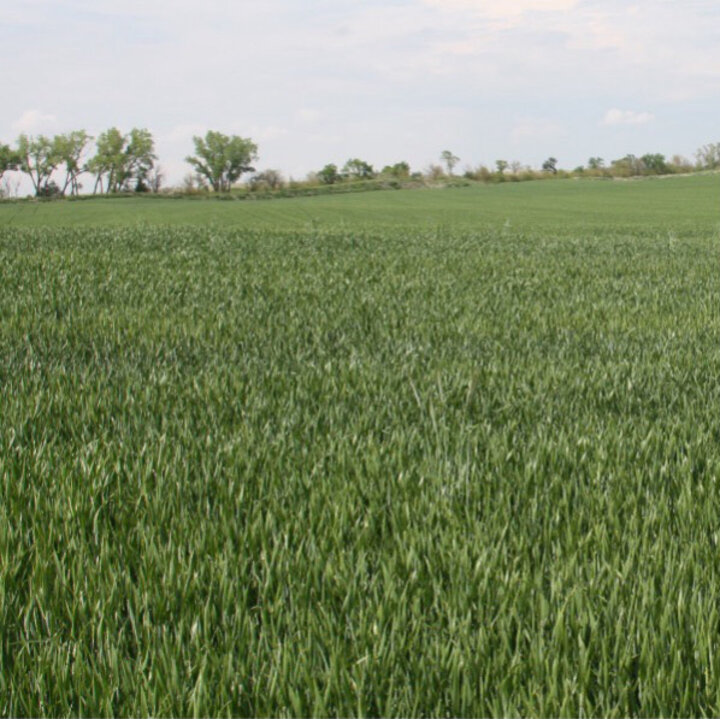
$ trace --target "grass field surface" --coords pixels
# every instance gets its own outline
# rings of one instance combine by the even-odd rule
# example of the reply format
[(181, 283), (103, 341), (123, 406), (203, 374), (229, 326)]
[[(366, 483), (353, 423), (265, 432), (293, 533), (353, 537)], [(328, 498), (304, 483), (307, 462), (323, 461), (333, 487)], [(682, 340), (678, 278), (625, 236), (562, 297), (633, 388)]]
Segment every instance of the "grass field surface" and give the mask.
[(534, 231), (541, 229), (554, 233), (567, 229), (581, 229), (591, 233), (632, 227), (657, 231), (694, 229), (699, 225), (714, 226), (720, 218), (717, 174), (686, 177), (649, 178), (632, 180), (552, 180), (494, 185), (478, 185), (462, 188), (383, 191), (275, 200), (254, 200), (172, 199), (147, 196), (112, 199), (95, 198), (64, 202), (21, 201), (0, 203), (0, 226), (32, 227), (57, 226), (69, 227), (122, 226), (145, 224), (281, 228), (289, 229), (344, 224), (349, 229), (364, 225), (386, 226), (411, 225), (424, 228), (445, 225), (468, 228), (509, 226)]
[(716, 179), (705, 177), (637, 182), (559, 182), (257, 202), (132, 200), (0, 205), (0, 711), (5, 715), (315, 715), (460, 716), (519, 715), (686, 716), (720, 714), (720, 249)]

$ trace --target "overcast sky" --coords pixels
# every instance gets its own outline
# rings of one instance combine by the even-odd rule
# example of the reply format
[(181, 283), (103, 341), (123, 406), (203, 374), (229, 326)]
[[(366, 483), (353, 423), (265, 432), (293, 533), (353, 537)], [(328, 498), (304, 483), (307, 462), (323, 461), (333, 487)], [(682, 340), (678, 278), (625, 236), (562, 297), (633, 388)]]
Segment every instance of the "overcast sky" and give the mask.
[(573, 168), (592, 155), (610, 160), (630, 153), (658, 152), (690, 156), (704, 143), (720, 141), (720, 2), (713, 0), (228, 0), (0, 0), (0, 57), (0, 141), (13, 142), (19, 133), (46, 134), (83, 128), (95, 135), (113, 125), (126, 131), (134, 126), (150, 128), (169, 181), (176, 184), (189, 170), (182, 159), (192, 151), (192, 136), (213, 129), (254, 139), (259, 146), (259, 168), (272, 167), (299, 178), (331, 161), (340, 165), (356, 156), (378, 166), (403, 160), (422, 170), (448, 148), (461, 158), (460, 166), (514, 159), (537, 167), (552, 154), (562, 167)]

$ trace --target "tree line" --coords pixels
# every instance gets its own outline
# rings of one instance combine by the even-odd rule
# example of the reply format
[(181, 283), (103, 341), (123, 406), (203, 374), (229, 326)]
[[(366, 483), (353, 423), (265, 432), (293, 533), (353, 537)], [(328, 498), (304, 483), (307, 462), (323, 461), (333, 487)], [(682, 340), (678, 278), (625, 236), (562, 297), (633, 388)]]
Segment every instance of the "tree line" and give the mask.
[[(7, 171), (20, 171), (30, 178), (36, 197), (78, 195), (83, 187), (79, 180), (80, 176), (88, 174), (93, 178), (93, 193), (158, 192), (165, 176), (157, 162), (154, 138), (146, 128), (134, 128), (125, 134), (114, 126), (95, 138), (82, 129), (49, 137), (44, 135), (32, 136), (21, 134), (13, 147), (0, 142), (0, 179)], [(210, 131), (203, 137), (193, 136), (195, 154), (186, 158), (200, 182), (219, 192), (228, 190), (244, 173), (255, 171), (250, 163), (257, 158), (257, 145), (250, 139)], [(90, 146), (95, 139), (95, 153), (90, 155)]]
[[(20, 171), (30, 178), (36, 197), (78, 195), (83, 187), (79, 179), (83, 174), (92, 176), (92, 193), (159, 192), (164, 179), (162, 169), (157, 163), (154, 138), (146, 128), (134, 128), (125, 133), (114, 126), (94, 138), (82, 129), (50, 137), (21, 134), (13, 147), (0, 142), (0, 180), (6, 171)], [(494, 168), (483, 165), (467, 168), (462, 175), (465, 179), (490, 182), (515, 181), (553, 176), (629, 177), (720, 169), (720, 142), (705, 145), (696, 151), (694, 163), (677, 155), (669, 160), (661, 153), (649, 153), (638, 157), (630, 154), (606, 163), (602, 157), (589, 157), (587, 164), (569, 171), (558, 169), (558, 159), (549, 156), (538, 171), (517, 161), (496, 160)], [(194, 154), (184, 158), (192, 170), (183, 183), (184, 191), (210, 190), (227, 193), (246, 173), (255, 173), (254, 163), (258, 158), (258, 147), (251, 139), (209, 130), (204, 137), (193, 136)], [(409, 163), (401, 161), (377, 171), (371, 164), (359, 158), (350, 158), (341, 166), (329, 163), (309, 175), (304, 183), (290, 182), (294, 185), (333, 185), (341, 183), (383, 179), (397, 184), (415, 181), (440, 181), (457, 177), (454, 172), (460, 158), (445, 149), (439, 157), (441, 164), (432, 164), (422, 172), (412, 172)], [(249, 190), (276, 190), (287, 184), (279, 170), (264, 170), (253, 175), (246, 184)], [(95, 140), (95, 153), (89, 152)]]

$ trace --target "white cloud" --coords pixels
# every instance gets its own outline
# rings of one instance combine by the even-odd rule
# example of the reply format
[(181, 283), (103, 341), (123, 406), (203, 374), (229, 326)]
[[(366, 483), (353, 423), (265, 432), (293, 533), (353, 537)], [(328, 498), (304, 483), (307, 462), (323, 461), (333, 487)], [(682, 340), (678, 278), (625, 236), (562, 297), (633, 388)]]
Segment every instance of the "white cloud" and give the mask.
[(644, 125), (654, 120), (654, 114), (647, 112), (637, 112), (630, 110), (623, 110), (615, 108), (608, 110), (604, 116), (601, 124), (609, 126), (624, 125)]
[(24, 112), (16, 121), (12, 123), (12, 129), (19, 133), (31, 133), (46, 132), (54, 128), (57, 123), (57, 119), (55, 115), (51, 114), (45, 114), (35, 108)]
[[(714, 138), (712, 120), (720, 111), (720, 4), (715, 0), (504, 0), (258, 0), (207, 0), (202, 14), (191, 0), (24, 0), (0, 11), (3, 29), (0, 63), (14, 70), (0, 75), (0, 95), (6, 99), (4, 119), (0, 118), (0, 140), (8, 142), (20, 132), (49, 134), (81, 127), (96, 135), (108, 127), (147, 127), (157, 136), (158, 154), (172, 182), (188, 171), (181, 159), (193, 151), (192, 137), (213, 129), (258, 141), (263, 166), (275, 166), (295, 174), (355, 155), (379, 165), (404, 158), (417, 168), (436, 160), (440, 150), (449, 146), (469, 164), (487, 158), (516, 156), (524, 162), (537, 161), (551, 153), (563, 154), (562, 163), (578, 163), (590, 154), (611, 155), (625, 128), (646, 128), (633, 151), (689, 152)], [(53, 82), (34, 82), (52, 67)], [(655, 123), (647, 107), (663, 116)]]

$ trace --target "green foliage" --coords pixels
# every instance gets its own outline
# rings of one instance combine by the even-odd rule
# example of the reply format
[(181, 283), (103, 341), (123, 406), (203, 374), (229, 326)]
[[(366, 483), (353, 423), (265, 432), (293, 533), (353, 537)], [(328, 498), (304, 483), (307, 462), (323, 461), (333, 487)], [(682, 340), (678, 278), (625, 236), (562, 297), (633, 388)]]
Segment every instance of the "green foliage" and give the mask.
[(95, 192), (98, 188), (103, 192), (103, 181), (107, 180), (107, 193), (117, 192), (119, 187), (125, 161), (125, 138), (118, 128), (114, 127), (99, 135), (96, 145), (96, 154), (88, 163), (88, 170), (96, 175)]
[(124, 186), (133, 181), (135, 191), (149, 191), (148, 182), (157, 157), (154, 153), (154, 141), (150, 132), (146, 129), (133, 128), (130, 132), (127, 141), (125, 152), (127, 159), (124, 171)]
[(0, 179), (6, 171), (14, 170), (18, 168), (20, 161), (17, 151), (14, 150), (9, 146), (0, 142)]
[(247, 138), (243, 138), (235, 135), (228, 136), (216, 131), (208, 131), (204, 138), (194, 135), (195, 156), (189, 156), (185, 159), (193, 168), (197, 174), (204, 178), (216, 192), (228, 191), (232, 186), (244, 173), (255, 171), (250, 163), (257, 159), (257, 145)]
[(386, 165), (382, 170), (381, 174), (387, 176), (393, 177), (397, 179), (406, 179), (410, 177), (410, 165), (403, 160), (392, 165)]
[(454, 168), (459, 161), (461, 159), (448, 150), (444, 150), (441, 154), (440, 159), (445, 163), (447, 170), (447, 175), (452, 176)]
[[(0, 252), (0, 708), (4, 715), (409, 716), (694, 716), (719, 714), (720, 456), (716, 177), (627, 183), (549, 181), (447, 191), (379, 193), (263, 204), (129, 198), (0, 207)], [(48, 228), (66, 210), (117, 213), (115, 228)], [(151, 225), (139, 208), (165, 208)], [(46, 225), (37, 229), (13, 226), (31, 220)]]
[(358, 158), (354, 158), (347, 161), (343, 167), (342, 174), (351, 179), (372, 179), (375, 175), (372, 165)]
[(276, 190), (281, 188), (285, 185), (285, 181), (280, 171), (273, 169), (268, 169), (254, 175), (250, 180), (250, 185), (251, 189), (256, 190), (262, 189), (269, 190)]
[(640, 159), (645, 171), (650, 174), (666, 174), (669, 170), (665, 155), (658, 153), (646, 153)]
[(70, 194), (77, 196), (80, 189), (79, 176), (87, 169), (81, 161), (88, 144), (93, 139), (83, 130), (79, 130), (64, 134), (56, 135), (53, 141), (59, 164), (65, 170), (65, 178), (59, 193), (63, 195), (70, 189)]
[(716, 169), (720, 167), (720, 142), (715, 143), (709, 143), (698, 149), (696, 153), (697, 164), (700, 169)]
[(48, 196), (55, 193), (53, 188), (57, 187), (51, 183), (52, 174), (61, 162), (56, 143), (52, 139), (42, 135), (36, 137), (32, 137), (22, 133), (17, 140), (17, 154), (18, 162), (17, 167), (28, 176), (31, 180), (36, 196)]
[(317, 174), (318, 179), (324, 184), (329, 185), (335, 184), (341, 180), (342, 176), (335, 164), (329, 163), (324, 166)]
[(133, 128), (128, 135), (123, 135), (118, 128), (112, 127), (98, 137), (96, 154), (88, 163), (87, 169), (96, 176), (95, 191), (104, 189), (107, 194), (146, 188), (149, 175), (157, 158), (154, 152), (154, 141), (150, 132), (145, 129)]
[(641, 159), (632, 154), (628, 154), (622, 158), (612, 161), (612, 166), (615, 173), (620, 176), (629, 177), (641, 175), (644, 169), (644, 165)]
[(543, 162), (542, 166), (542, 170), (549, 173), (553, 174), (557, 174), (558, 170), (557, 165), (557, 159), (553, 157), (549, 157), (546, 161)]

